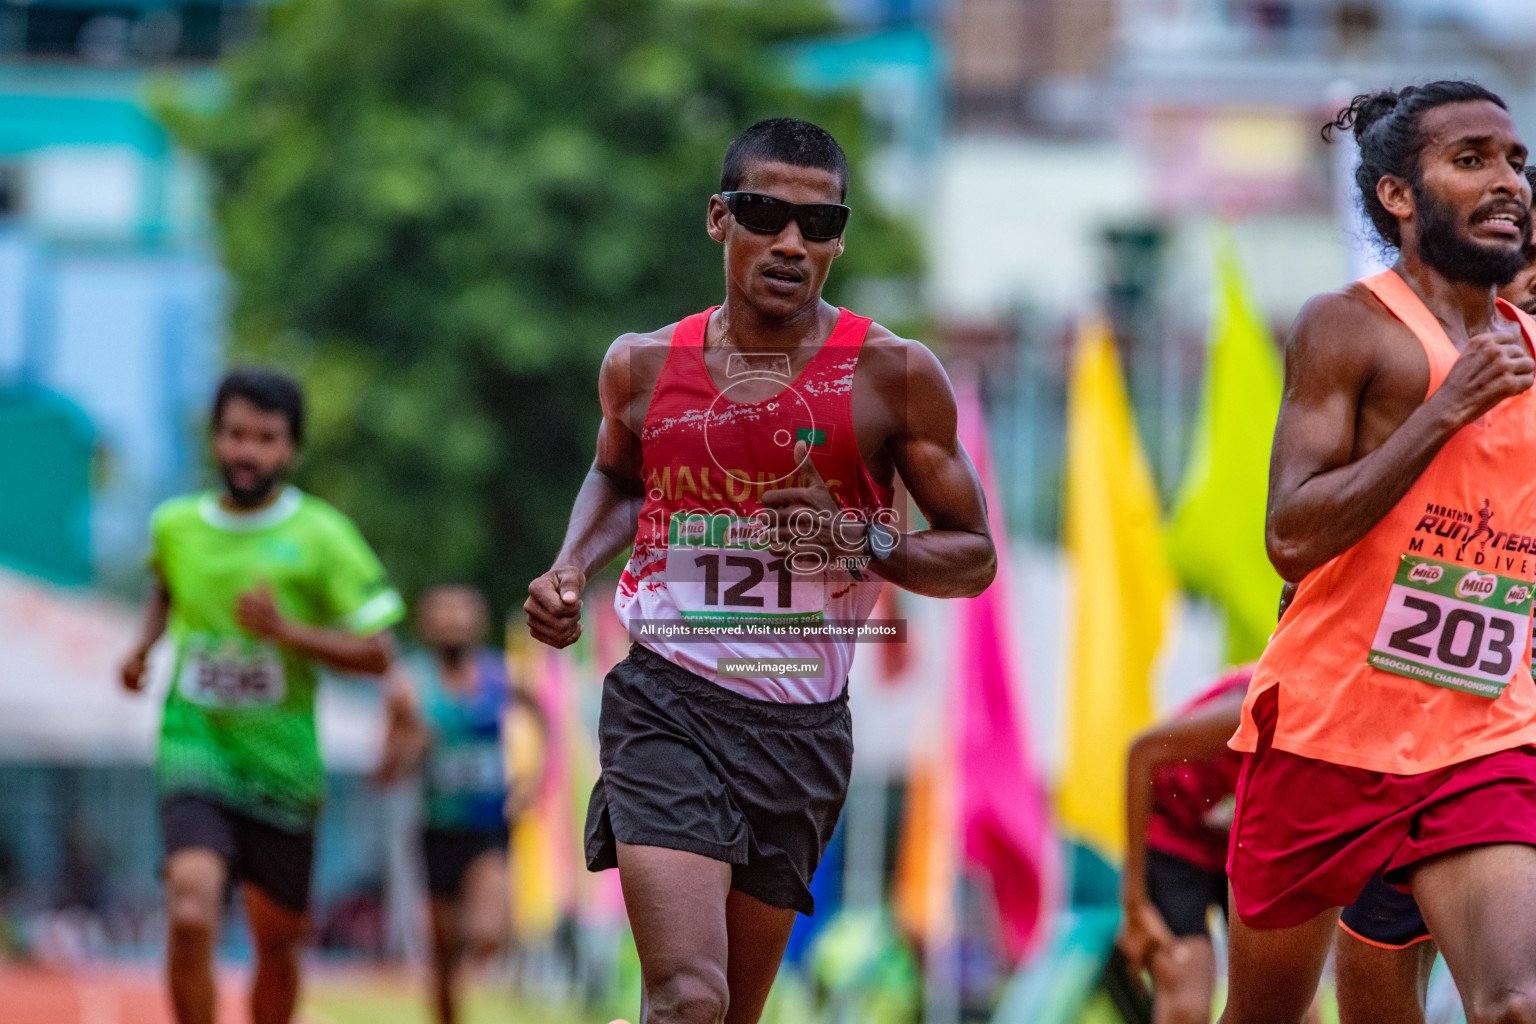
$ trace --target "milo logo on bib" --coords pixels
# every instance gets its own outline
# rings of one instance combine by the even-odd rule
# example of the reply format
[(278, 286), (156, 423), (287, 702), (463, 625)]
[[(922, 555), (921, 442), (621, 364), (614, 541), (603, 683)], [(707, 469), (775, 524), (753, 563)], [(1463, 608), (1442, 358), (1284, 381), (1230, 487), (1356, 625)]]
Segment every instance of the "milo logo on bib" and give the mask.
[(1404, 554), (1367, 659), (1375, 668), (1431, 684), (1495, 699), (1512, 680), (1530, 643), (1533, 586), (1526, 580)]
[(1433, 583), (1438, 581), (1443, 573), (1442, 566), (1425, 562), (1416, 564), (1409, 572), (1409, 581), (1417, 583)]
[(1491, 596), (1497, 588), (1498, 577), (1490, 573), (1470, 572), (1459, 581), (1456, 587), (1456, 594), (1459, 598), (1482, 601)]

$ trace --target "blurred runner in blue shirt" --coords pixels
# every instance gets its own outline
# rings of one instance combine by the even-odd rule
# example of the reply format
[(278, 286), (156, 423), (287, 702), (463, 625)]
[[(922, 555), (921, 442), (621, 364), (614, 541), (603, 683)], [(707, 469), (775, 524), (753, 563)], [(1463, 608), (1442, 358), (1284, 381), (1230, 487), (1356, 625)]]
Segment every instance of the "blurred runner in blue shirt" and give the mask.
[(441, 585), (426, 592), (417, 610), (417, 632), (422, 648), (403, 657), (389, 687), (388, 730), (379, 777), (392, 782), (419, 770), (423, 793), (422, 843), (430, 905), (434, 1005), (439, 1024), (456, 1024), (457, 976), (464, 960), (481, 962), (504, 948), (509, 935), (508, 824), (534, 789), (531, 785), (509, 785), (507, 739), (513, 713), (543, 720), (532, 700), (512, 686), (503, 652), (483, 646), (488, 620), (485, 598), (471, 586)]

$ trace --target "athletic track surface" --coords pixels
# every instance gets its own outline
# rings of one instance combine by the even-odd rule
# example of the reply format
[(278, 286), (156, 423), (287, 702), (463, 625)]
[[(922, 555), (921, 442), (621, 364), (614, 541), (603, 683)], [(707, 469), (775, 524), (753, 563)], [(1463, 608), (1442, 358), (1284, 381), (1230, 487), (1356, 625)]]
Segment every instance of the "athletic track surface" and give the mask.
[[(44, 968), (0, 966), (0, 1021), (4, 1024), (174, 1024), (159, 972), (152, 968), (85, 967), (66, 972)], [(243, 1024), (248, 1021), (244, 978), (237, 974), (221, 976), (219, 1021)], [(326, 1024), (330, 1022), (302, 1017), (295, 1024)]]

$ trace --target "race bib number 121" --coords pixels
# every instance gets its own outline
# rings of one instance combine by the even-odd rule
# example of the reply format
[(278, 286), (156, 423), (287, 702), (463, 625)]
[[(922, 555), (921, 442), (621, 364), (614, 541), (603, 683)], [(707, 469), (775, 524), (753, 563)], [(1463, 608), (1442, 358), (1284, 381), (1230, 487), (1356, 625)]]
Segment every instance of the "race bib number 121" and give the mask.
[(1530, 643), (1532, 584), (1527, 581), (1459, 565), (1404, 555), (1367, 660), (1373, 667), (1434, 685), (1496, 699), (1513, 678)]
[(800, 574), (786, 555), (769, 550), (767, 524), (755, 519), (724, 515), (675, 513), (670, 521), (666, 573), (667, 585), (686, 623), (709, 625), (741, 623), (812, 623), (821, 621), (826, 600), (825, 574)]

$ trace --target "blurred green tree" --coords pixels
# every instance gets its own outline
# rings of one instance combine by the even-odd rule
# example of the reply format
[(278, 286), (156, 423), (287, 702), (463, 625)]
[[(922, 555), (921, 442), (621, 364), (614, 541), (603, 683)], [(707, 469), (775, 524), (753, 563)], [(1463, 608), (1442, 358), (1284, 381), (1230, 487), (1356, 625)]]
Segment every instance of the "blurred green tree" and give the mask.
[[(235, 359), (287, 366), (307, 382), (314, 427), (299, 479), (355, 517), (409, 596), (435, 580), (462, 579), (483, 585), (498, 611), (521, 605), (528, 579), (546, 568), (558, 546), (571, 500), (590, 463), (598, 418), (596, 371), (608, 343), (625, 330), (650, 330), (720, 300), (719, 248), (703, 233), (704, 213), (728, 140), (744, 126), (764, 116), (797, 115), (825, 125), (843, 142), (857, 168), (869, 134), (857, 99), (806, 96), (786, 81), (776, 46), (832, 28), (825, 3), (806, 0), (288, 0), (269, 9), (265, 31), (226, 62), (227, 91), (211, 110), (174, 98), (160, 105), (177, 139), (203, 156), (211, 170), (224, 262), (234, 281)], [(918, 260), (912, 232), (875, 209), (855, 176), (848, 247), (828, 294), (834, 301), (858, 280), (913, 278)]]

